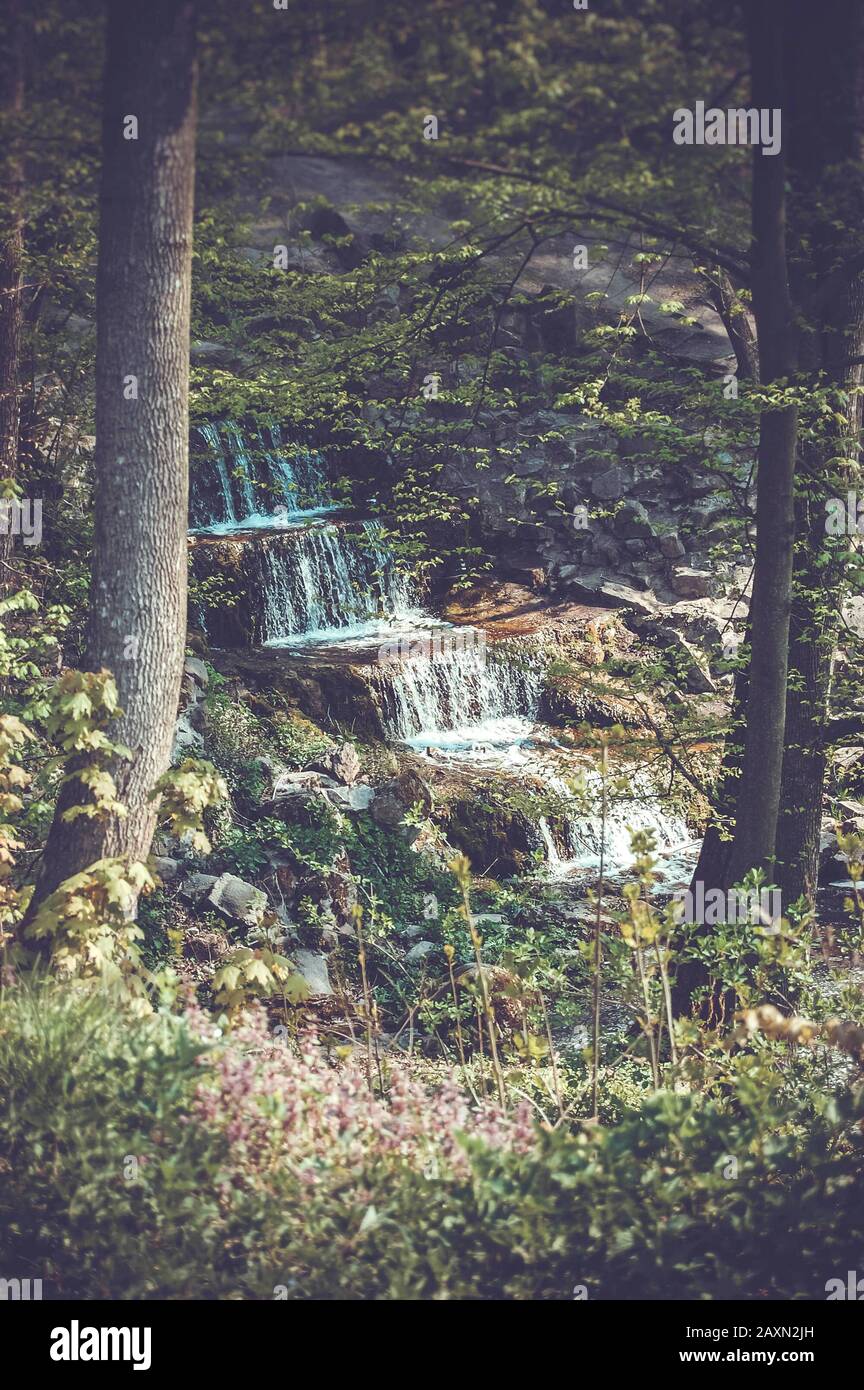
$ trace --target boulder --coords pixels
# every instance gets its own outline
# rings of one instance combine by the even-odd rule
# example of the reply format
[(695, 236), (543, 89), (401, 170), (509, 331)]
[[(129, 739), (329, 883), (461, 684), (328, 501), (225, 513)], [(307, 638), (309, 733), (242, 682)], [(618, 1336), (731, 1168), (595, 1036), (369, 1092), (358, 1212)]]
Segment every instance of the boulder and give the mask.
[(393, 784), (389, 784), (378, 791), (371, 809), (372, 819), (381, 827), (392, 829), (397, 829), (402, 823), (406, 809)]
[(679, 559), (685, 555), (685, 548), (678, 534), (673, 532), (659, 536), (658, 543), (661, 554), (668, 559)]
[(320, 771), (305, 770), (280, 773), (274, 781), (272, 801), (277, 801), (297, 796), (305, 796), (317, 792), (324, 792), (338, 787), (336, 780)]
[(327, 960), (325, 956), (306, 950), (301, 949), (291, 951), (291, 958), (298, 972), (307, 983), (311, 996), (333, 995), (333, 990), (330, 982)]
[(215, 875), (195, 873), (184, 880), (180, 888), (181, 895), (192, 904), (197, 905), (208, 895), (217, 880)]
[(654, 537), (654, 529), (647, 511), (641, 502), (633, 500), (624, 503), (615, 514), (614, 523), (614, 530), (625, 539), (642, 539)]
[(665, 624), (659, 624), (654, 631), (657, 641), (673, 653), (673, 663), (687, 691), (692, 694), (716, 693), (716, 687), (705, 667), (698, 651), (672, 626)]
[(339, 783), (348, 786), (357, 782), (361, 771), (360, 758), (353, 744), (346, 742), (340, 746), (329, 751), (311, 765), (312, 770), (321, 771)]
[(209, 674), (205, 662), (198, 657), (192, 656), (186, 658), (184, 670), (202, 689), (208, 685), (209, 679)]
[(236, 876), (226, 873), (215, 880), (205, 900), (206, 904), (210, 905), (230, 921), (246, 926), (255, 926), (260, 922), (268, 905), (267, 898), (264, 892)]
[(367, 784), (358, 784), (353, 786), (346, 787), (334, 786), (326, 789), (324, 794), (331, 804), (343, 809), (354, 812), (367, 811), (375, 799), (375, 790)]
[(708, 597), (716, 593), (717, 585), (715, 578), (709, 571), (698, 570), (688, 567), (676, 567), (670, 579), (670, 586), (675, 594), (686, 599), (694, 599)]
[(156, 874), (163, 884), (171, 884), (178, 880), (182, 866), (180, 861), (173, 857), (156, 855), (153, 859), (152, 863)]
[(415, 943), (405, 955), (405, 964), (411, 966), (415, 966), (423, 964), (428, 956), (436, 951), (438, 948), (435, 942), (424, 939)]
[(189, 715), (185, 712), (178, 720), (175, 726), (174, 737), (172, 748), (172, 764), (185, 757), (197, 757), (203, 748), (204, 742), (203, 735), (193, 727)]
[(629, 471), (616, 465), (600, 474), (592, 481), (591, 488), (592, 496), (599, 500), (617, 501), (624, 497), (632, 485), (632, 476)]

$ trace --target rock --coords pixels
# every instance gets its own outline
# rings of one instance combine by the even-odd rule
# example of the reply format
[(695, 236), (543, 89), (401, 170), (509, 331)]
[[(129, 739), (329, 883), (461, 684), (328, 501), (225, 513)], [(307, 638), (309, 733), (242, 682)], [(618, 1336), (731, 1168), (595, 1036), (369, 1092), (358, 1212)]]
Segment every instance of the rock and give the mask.
[(351, 787), (342, 787), (336, 786), (326, 789), (325, 796), (332, 804), (350, 811), (364, 811), (369, 809), (375, 798), (375, 791), (371, 786), (364, 784), (359, 784)]
[(691, 599), (709, 597), (716, 593), (717, 585), (713, 575), (708, 571), (697, 570), (689, 567), (676, 567), (670, 579), (670, 584), (673, 591), (682, 598)]
[(624, 503), (617, 511), (614, 518), (614, 528), (616, 533), (627, 539), (642, 539), (654, 537), (654, 530), (647, 511), (641, 502), (633, 500)]
[(373, 820), (380, 826), (391, 829), (397, 829), (402, 823), (405, 813), (405, 808), (393, 785), (389, 785), (379, 791), (373, 803), (371, 812)]
[(656, 615), (658, 611), (657, 601), (649, 594), (629, 585), (609, 580), (603, 580), (592, 590), (597, 597), (605, 598), (611, 606), (624, 608), (646, 616)]
[(684, 683), (685, 690), (693, 694), (716, 693), (716, 686), (703, 664), (699, 653), (676, 629), (665, 624), (660, 624), (654, 631), (658, 641), (674, 653), (674, 665)]
[(312, 769), (319, 770), (333, 778), (339, 783), (346, 785), (352, 785), (357, 782), (361, 772), (361, 765), (359, 756), (353, 744), (347, 742), (325, 754), (311, 765)]
[(405, 964), (410, 966), (422, 964), (430, 954), (434, 953), (438, 948), (434, 942), (425, 939), (417, 942), (405, 955)]
[(632, 474), (616, 465), (595, 477), (591, 485), (592, 496), (599, 500), (620, 500), (627, 492), (632, 484)]
[(205, 901), (230, 920), (246, 926), (253, 926), (259, 923), (268, 905), (266, 896), (263, 891), (233, 875), (225, 873), (215, 880)]
[(286, 771), (279, 774), (274, 782), (273, 795), (274, 800), (281, 798), (307, 794), (312, 791), (332, 789), (339, 786), (335, 779), (317, 770), (304, 770), (302, 771)]
[(162, 883), (166, 885), (178, 881), (182, 866), (180, 861), (170, 856), (155, 856), (152, 861), (155, 871)]
[(184, 757), (196, 757), (203, 748), (204, 742), (203, 735), (193, 727), (189, 715), (185, 713), (178, 719), (174, 733), (174, 740), (172, 748), (172, 764)]
[(180, 889), (181, 895), (188, 901), (196, 905), (209, 893), (217, 880), (215, 875), (194, 873), (182, 882)]
[(528, 455), (514, 461), (512, 467), (515, 474), (521, 477), (543, 474), (548, 464), (544, 457)]
[(297, 970), (306, 982), (312, 996), (333, 995), (333, 990), (329, 980), (329, 973), (327, 961), (325, 956), (303, 949), (291, 951), (291, 958)]
[(613, 568), (618, 566), (621, 556), (621, 551), (619, 546), (612, 537), (604, 534), (592, 535), (590, 551), (592, 560)]
[(209, 674), (205, 662), (198, 657), (193, 656), (186, 658), (184, 670), (200, 687), (206, 688), (209, 681)]
[(685, 548), (676, 532), (672, 532), (659, 537), (658, 542), (659, 548), (663, 556), (670, 559), (677, 559), (683, 557), (685, 553)]
[(404, 931), (404, 935), (412, 939), (424, 938), (424, 933), (429, 929), (427, 923), (416, 923), (405, 926)]

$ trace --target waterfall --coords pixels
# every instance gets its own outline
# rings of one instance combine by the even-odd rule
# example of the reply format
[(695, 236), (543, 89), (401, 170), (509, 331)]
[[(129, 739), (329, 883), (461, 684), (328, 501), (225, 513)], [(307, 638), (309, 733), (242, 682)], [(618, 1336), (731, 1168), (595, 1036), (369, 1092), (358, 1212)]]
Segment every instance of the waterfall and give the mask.
[(543, 674), (538, 665), (526, 666), (488, 652), (485, 643), (438, 642), (438, 650), (414, 658), (410, 655), (393, 667), (379, 666), (374, 675), (386, 726), (391, 736), (419, 748), (434, 746), (454, 754), (482, 753), (485, 744), (491, 748), (518, 743), (536, 720)]
[[(573, 812), (556, 818), (557, 825), (553, 828), (545, 817), (539, 827), (551, 873), (562, 876), (578, 869), (598, 870), (602, 840), (605, 868), (614, 873), (630, 867), (633, 861), (630, 839), (631, 831), (650, 830), (654, 832), (658, 852), (667, 853), (684, 848), (692, 841), (684, 816), (664, 809), (648, 770), (636, 764), (616, 769), (616, 782), (626, 777), (627, 792), (614, 788), (609, 793), (605, 824), (600, 812), (602, 786), (601, 775), (593, 766), (584, 772), (584, 793), (576, 799), (566, 781), (556, 774), (539, 774), (548, 787), (566, 800), (574, 800)], [(579, 800), (590, 806), (590, 810), (578, 810)]]
[(380, 544), (380, 526), (370, 521), (358, 524), (354, 535), (347, 526), (311, 525), (294, 535), (259, 549), (263, 600), (262, 635), (265, 645), (359, 641), (370, 636), (384, 641), (394, 618), (409, 618), (414, 612), (408, 578), (399, 572)]
[(654, 829), (661, 850), (680, 846), (690, 838), (683, 820), (664, 811), (645, 768), (630, 769), (627, 795), (612, 795), (603, 834), (601, 825), (599, 773), (589, 767), (583, 779), (591, 805), (560, 776), (563, 748), (537, 730), (545, 660), (531, 642), (522, 641), (517, 652), (487, 643), (484, 631), (442, 622), (422, 610), (409, 578), (396, 567), (379, 522), (334, 520), (335, 505), (319, 454), (284, 441), (276, 426), (246, 433), (231, 424), (203, 425), (196, 431), (205, 453), (195, 453), (190, 515), (194, 529), (218, 536), (242, 535), (244, 572), (260, 599), (256, 606), (263, 644), (329, 652), (339, 647), (367, 673), (389, 737), (440, 757), (511, 775), (526, 775), (535, 787), (538, 781), (554, 795), (556, 809), (537, 819), (537, 836), (553, 875), (598, 868), (602, 837), (605, 865), (612, 873), (631, 864), (629, 827)]
[[(218, 425), (206, 422), (194, 431), (190, 507), (192, 529), (226, 534), (238, 528), (272, 527), (287, 519), (312, 515), (335, 507), (323, 474), (321, 457), (302, 445), (283, 440), (279, 426), (271, 425), (247, 432), (231, 421)], [(196, 447), (199, 440), (204, 449)]]

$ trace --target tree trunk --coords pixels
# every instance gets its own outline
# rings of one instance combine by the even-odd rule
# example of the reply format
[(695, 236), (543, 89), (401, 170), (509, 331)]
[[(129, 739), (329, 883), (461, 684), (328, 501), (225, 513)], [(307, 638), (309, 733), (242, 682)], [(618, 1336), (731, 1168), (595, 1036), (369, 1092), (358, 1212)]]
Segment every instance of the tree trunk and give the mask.
[[(745, 743), (736, 807), (734, 840), (729, 862), (727, 888), (739, 880), (752, 867), (773, 867), (783, 757), (794, 522), (793, 486), (798, 414), (793, 406), (761, 412), (758, 454), (756, 557), (750, 615), (751, 643)], [(796, 365), (796, 340), (788, 282), (786, 247), (785, 153), (766, 157), (758, 146), (754, 149), (751, 254), (754, 317), (757, 325), (761, 381), (766, 386), (793, 375)], [(753, 106), (782, 109), (784, 93), (782, 61), (782, 6), (778, 0), (768, 0), (748, 12)]]
[(815, 11), (801, 0), (795, 0), (790, 16), (788, 132), (790, 188), (794, 213), (789, 224), (794, 244), (793, 293), (803, 325), (802, 365), (847, 392), (846, 421), (833, 420), (801, 448), (800, 480), (796, 502), (798, 541), (795, 554), (795, 589), (791, 624), (787, 731), (777, 840), (778, 880), (785, 906), (803, 897), (811, 906), (816, 893), (833, 655), (838, 638), (840, 606), (848, 584), (842, 557), (826, 546), (825, 497), (833, 492), (842, 497), (855, 482), (849, 460), (857, 458), (862, 404), (853, 389), (863, 381), (862, 364), (849, 361), (864, 354), (864, 273), (844, 272), (859, 247), (864, 206), (864, 15), (858, 0), (828, 0)]
[[(730, 720), (714, 810), (705, 833), (691, 887), (701, 882), (705, 890), (730, 888), (752, 867), (770, 865), (773, 857), (782, 772), (788, 636), (794, 530), (793, 486), (797, 424), (794, 409), (762, 412), (758, 447), (756, 564), (745, 641), (751, 655), (736, 677)], [(751, 261), (758, 355), (750, 333), (732, 333), (740, 375), (767, 384), (791, 375), (795, 367), (795, 340), (787, 278), (785, 232), (785, 177), (783, 153), (764, 157), (758, 147), (754, 150)], [(781, 9), (778, 0), (769, 0), (748, 18), (753, 106), (782, 107), (783, 76), (780, 58)], [(689, 1011), (694, 993), (710, 983), (704, 965), (691, 959), (678, 966), (673, 989), (673, 1007), (678, 1015)], [(720, 281), (714, 303), (727, 322), (732, 286)], [(715, 995), (705, 1007), (712, 1016), (722, 1014), (722, 1002)]]
[[(20, 133), (15, 127), (23, 112), (24, 88), (24, 28), (20, 0), (3, 0), (0, 12), (0, 111), (4, 123), (6, 148), (1, 162), (4, 209), (0, 223), (0, 480), (14, 479), (17, 473), (20, 391), (20, 359), (23, 283), (23, 248), (21, 200), (23, 181), (23, 168), (20, 150)], [(13, 541), (11, 526), (7, 525), (0, 533), (0, 594), (12, 587), (13, 575), (10, 563)]]
[(119, 763), (115, 770), (120, 798), (128, 808), (125, 818), (61, 820), (64, 808), (90, 799), (76, 778), (63, 787), (42, 862), (31, 909), (68, 877), (107, 855), (140, 862), (149, 852), (157, 814), (148, 794), (168, 765), (179, 696), (185, 644), (188, 500), (188, 385), (196, 89), (195, 0), (109, 0), (97, 289), (95, 534), (87, 653), (90, 669), (109, 668), (116, 677), (123, 714), (111, 733), (134, 751), (131, 764)]

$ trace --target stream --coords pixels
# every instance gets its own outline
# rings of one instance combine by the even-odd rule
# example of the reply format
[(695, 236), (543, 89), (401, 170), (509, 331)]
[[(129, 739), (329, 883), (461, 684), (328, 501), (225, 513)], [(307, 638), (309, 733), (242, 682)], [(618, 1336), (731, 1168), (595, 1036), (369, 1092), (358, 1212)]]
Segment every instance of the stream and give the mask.
[[(201, 426), (193, 450), (189, 527), (194, 535), (239, 538), (255, 549), (256, 598), (262, 643), (314, 662), (334, 657), (357, 662), (371, 686), (388, 740), (433, 761), (545, 787), (564, 813), (537, 819), (537, 846), (544, 854), (548, 875), (560, 879), (597, 871), (603, 839), (604, 865), (610, 874), (625, 872), (631, 861), (629, 829), (652, 829), (666, 866), (664, 889), (688, 881), (695, 843), (682, 817), (664, 806), (644, 765), (626, 764), (627, 792), (612, 797), (604, 826), (600, 819), (600, 778), (590, 759), (565, 747), (539, 716), (544, 678), (542, 654), (530, 641), (492, 643), (482, 628), (446, 623), (428, 611), (409, 576), (396, 565), (376, 520), (345, 523), (345, 509), (336, 502), (321, 457), (306, 447), (284, 440), (276, 425), (247, 432), (231, 422)], [(290, 545), (260, 544), (275, 532), (291, 537)]]

